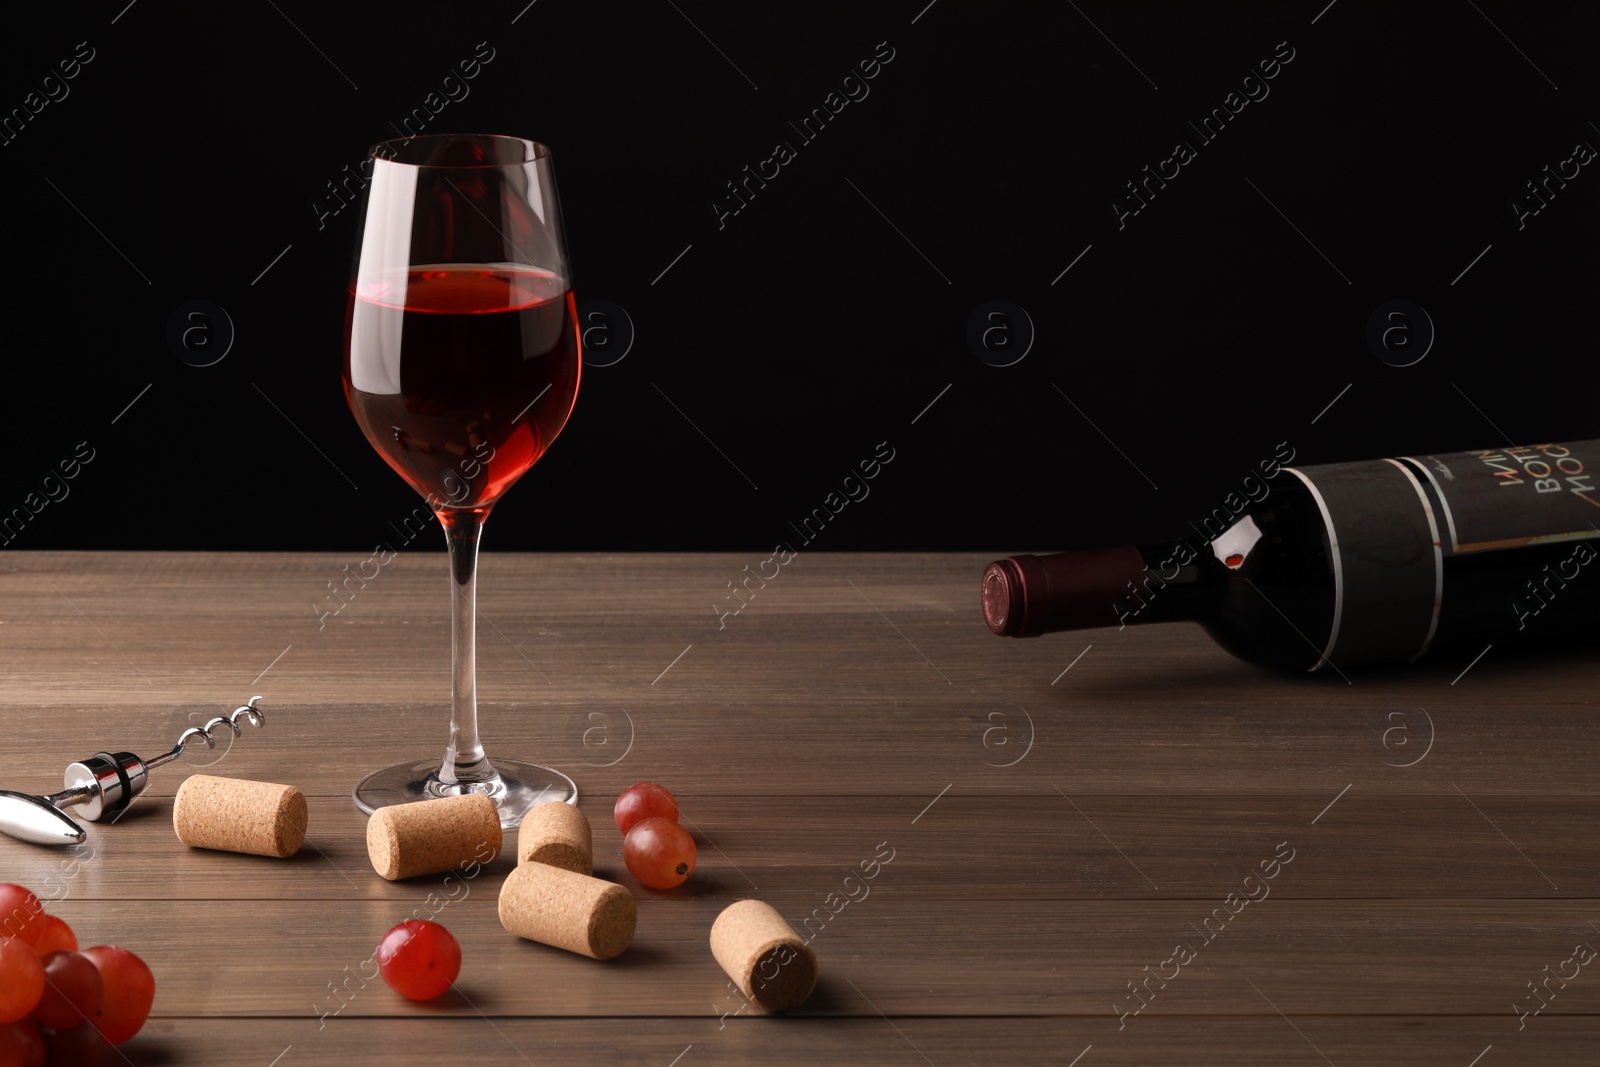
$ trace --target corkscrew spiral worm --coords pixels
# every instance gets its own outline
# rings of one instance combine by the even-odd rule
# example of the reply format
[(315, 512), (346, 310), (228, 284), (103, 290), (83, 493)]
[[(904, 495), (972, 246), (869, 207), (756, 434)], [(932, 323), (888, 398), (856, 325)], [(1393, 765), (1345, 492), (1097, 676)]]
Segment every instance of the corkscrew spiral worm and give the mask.
[(264, 724), (264, 713), (254, 705), (262, 696), (254, 695), (245, 704), (236, 708), (230, 715), (214, 717), (202, 726), (189, 728), (182, 733), (172, 750), (148, 762), (146, 767), (153, 768), (176, 759), (184, 753), (191, 742), (198, 740), (204, 741), (207, 747), (214, 749), (217, 743), (211, 731), (220, 726), (228, 727), (236, 737), (243, 733), (238, 723), (242, 717), (254, 727), (261, 728)]

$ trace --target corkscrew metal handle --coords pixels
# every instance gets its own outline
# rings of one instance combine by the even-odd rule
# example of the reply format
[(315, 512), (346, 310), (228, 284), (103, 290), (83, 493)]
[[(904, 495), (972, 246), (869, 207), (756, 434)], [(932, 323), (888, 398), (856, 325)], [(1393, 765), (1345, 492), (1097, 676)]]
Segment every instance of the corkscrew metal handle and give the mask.
[(87, 835), (82, 827), (63, 812), (51, 804), (47, 798), (10, 791), (0, 791), (0, 831), (20, 840), (47, 845), (64, 845), (82, 843)]
[(79, 815), (92, 822), (124, 811), (146, 788), (149, 770), (178, 759), (194, 741), (203, 740), (208, 748), (216, 747), (212, 731), (222, 725), (241, 735), (240, 718), (259, 728), (264, 725), (264, 714), (254, 705), (262, 697), (255, 695), (227, 716), (217, 716), (201, 726), (184, 730), (173, 749), (146, 762), (129, 752), (100, 752), (68, 766), (64, 774), (64, 790), (46, 797), (0, 790), (0, 832), (22, 840), (49, 845), (82, 843), (86, 832), (62, 809), (79, 805)]

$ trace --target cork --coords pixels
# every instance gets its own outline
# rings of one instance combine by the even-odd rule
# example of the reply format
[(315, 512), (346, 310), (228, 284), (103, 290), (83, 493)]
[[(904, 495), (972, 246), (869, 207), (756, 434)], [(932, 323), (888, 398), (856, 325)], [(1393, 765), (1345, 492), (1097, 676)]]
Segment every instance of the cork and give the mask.
[(535, 806), (526, 814), (520, 826), (517, 849), (517, 863), (538, 862), (584, 875), (593, 874), (592, 851), (592, 831), (588, 819), (575, 806), (562, 802), (547, 802)]
[(498, 907), (500, 920), (507, 931), (528, 939), (598, 959), (609, 959), (622, 953), (632, 941), (638, 915), (635, 900), (625, 887), (596, 878), (537, 862), (520, 864), (509, 874), (501, 890)]
[(470, 793), (456, 796), (383, 807), (372, 814), (367, 825), (367, 847), (375, 872), (391, 881), (454, 870), (475, 863), (486, 864), (499, 855), (503, 840), (498, 810), (492, 800), (482, 794)]
[(173, 809), (174, 828), (181, 843), (193, 847), (281, 858), (289, 857), (299, 850), (307, 833), (308, 809), (304, 795), (293, 786), (197, 774), (188, 778), (176, 792)]
[(772, 906), (759, 900), (747, 899), (732, 903), (720, 913), (711, 929), (710, 944), (713, 955), (745, 996), (767, 1012), (781, 1012), (800, 1005), (809, 997), (816, 983), (818, 968), (814, 953), (801, 937)]

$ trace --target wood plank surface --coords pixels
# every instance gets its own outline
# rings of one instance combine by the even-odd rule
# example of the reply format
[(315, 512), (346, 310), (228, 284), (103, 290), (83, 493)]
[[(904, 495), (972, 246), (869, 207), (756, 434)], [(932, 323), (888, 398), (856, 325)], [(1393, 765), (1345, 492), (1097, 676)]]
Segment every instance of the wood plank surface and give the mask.
[[(835, 797), (724, 796), (679, 797), (700, 845), (699, 876), (678, 892), (685, 896), (717, 896), (724, 882), (741, 883), (740, 871), (760, 870), (759, 893), (787, 899), (820, 899), (835, 887), (833, 874), (858, 865), (882, 841), (896, 850), (894, 881), (879, 892), (930, 900), (989, 899), (999, 885), (1012, 900), (1149, 899), (1221, 900), (1285, 839), (1307, 859), (1269, 887), (1272, 898), (1453, 900), (1462, 897), (1503, 900), (1600, 898), (1600, 843), (1593, 834), (1593, 804), (1562, 797), (1480, 796), (1475, 803), (1462, 795), (1348, 794), (1314, 826), (1309, 822), (1330, 799), (1323, 795), (1080, 796), (968, 795), (952, 791), (913, 826), (922, 798), (862, 795), (843, 808)], [(440, 887), (443, 877), (395, 883), (366, 878), (365, 818), (346, 797), (310, 797), (310, 843), (302, 855), (287, 863), (174, 847), (170, 799), (145, 795), (112, 829), (96, 827), (69, 873), (58, 850), (32, 849), (7, 856), (9, 873), (51, 900), (85, 895), (132, 900), (186, 895), (238, 895), (241, 864), (249, 870), (249, 899), (411, 899)], [(590, 795), (579, 802), (594, 828), (596, 863), (636, 890), (621, 861), (621, 837), (610, 818), (613, 797)], [(271, 780), (298, 780), (292, 767), (248, 771), (242, 750), (218, 769)], [(159, 866), (125, 862), (142, 851), (165, 853)], [(981, 880), (961, 856), (981, 844)]]
[(1592, 1063), (1600, 1032), (1592, 1018), (1542, 1017), (1510, 1035), (1498, 1020), (1429, 1016), (1283, 1018), (1221, 1015), (1202, 1017), (1145, 1017), (1117, 1032), (1116, 1023), (1074, 1018), (782, 1018), (630, 1019), (625, 1026), (594, 1020), (439, 1017), (400, 1019), (251, 1019), (247, 1025), (205, 1018), (158, 1019), (129, 1048), (138, 1063), (202, 1062), (215, 1067), (263, 1067), (281, 1055), (280, 1067), (299, 1062), (372, 1067), (478, 1056), (493, 1064), (603, 1063), (635, 1067), (733, 1067), (752, 1064), (805, 1067), (821, 1064), (881, 1064), (892, 1067), (1015, 1067), (1020, 1064), (1100, 1065), (1107, 1067), (1214, 1067), (1218, 1064), (1269, 1067), (1324, 1064), (1405, 1067), (1500, 1062), (1522, 1064)]
[[(1267, 901), (1228, 920), (1221, 901), (1145, 902), (900, 900), (887, 891), (849, 905), (825, 921), (824, 898), (771, 901), (811, 941), (825, 975), (799, 1015), (893, 1015), (1083, 1015), (1117, 1021), (1114, 1006), (1140, 1008), (1128, 985), (1163, 970), (1174, 978), (1148, 986), (1144, 1015), (1273, 1012), (1267, 1002), (1246, 1000), (1252, 980), (1287, 1015), (1360, 1014), (1504, 1015), (1516, 1030), (1511, 1004), (1531, 997), (1524, 983), (1571, 956), (1576, 943), (1600, 941), (1588, 922), (1594, 902), (1401, 901)], [(462, 998), (434, 1009), (493, 1016), (704, 1016), (714, 1004), (741, 1006), (709, 951), (708, 932), (722, 906), (741, 895), (729, 879), (719, 899), (640, 894), (638, 930), (628, 952), (604, 963), (508, 935), (498, 923), (494, 882), (452, 901), (324, 901), (273, 908), (256, 901), (231, 902), (242, 918), (227, 922), (228, 898), (213, 902), (222, 918), (190, 901), (64, 902), (53, 909), (87, 937), (210, 962), (174, 968), (162, 985), (163, 1010), (234, 1017), (341, 1011), (347, 1015), (404, 1015), (411, 1007), (368, 978), (377, 941), (386, 929), (419, 911), (447, 925), (463, 945)], [(1600, 1014), (1600, 988), (1583, 967), (1565, 988), (1553, 981), (1543, 1014)], [(1180, 943), (1188, 946), (1194, 962), (1162, 967)]]
[[(597, 870), (639, 896), (639, 934), (625, 955), (603, 964), (511, 937), (495, 916), (505, 857), (465, 884), (434, 877), (389, 884), (372, 873), (350, 787), (368, 769), (441, 752), (448, 724), (448, 599), (442, 554), (405, 553), (367, 581), (348, 577), (370, 553), (344, 555), (12, 553), (0, 558), (0, 732), (10, 756), (1, 788), (54, 791), (65, 763), (105, 748), (156, 755), (183, 730), (260, 692), (267, 726), (153, 772), (152, 787), (116, 825), (92, 825), (84, 847), (56, 851), (0, 838), (0, 879), (29, 884), (90, 943), (117, 942), (142, 953), (159, 977), (152, 1024), (122, 1051), (132, 1064), (421, 1063), (475, 1049), (492, 1063), (1014, 1063), (1476, 1063), (1593, 1063), (1600, 1054), (1600, 970), (1553, 979), (1578, 944), (1600, 946), (1600, 821), (1592, 653), (1443, 663), (1326, 677), (1276, 676), (1236, 662), (1190, 625), (1081, 632), (1012, 642), (988, 634), (977, 609), (977, 577), (990, 554), (801, 555), (733, 616), (728, 585), (764, 555), (485, 555), (480, 581), (479, 678), (483, 735), (491, 753), (544, 760), (573, 774), (595, 832)], [(287, 862), (186, 849), (171, 831), (171, 796), (187, 774), (199, 771), (296, 784), (311, 798), (309, 843)], [(741, 897), (765, 898), (812, 938), (824, 976), (811, 1000), (789, 1018), (753, 1018), (710, 956), (706, 935), (719, 909)], [(641, 778), (670, 785), (700, 846), (695, 876), (672, 892), (644, 890), (626, 873), (609, 808), (618, 792)], [(411, 914), (434, 915), (463, 942), (459, 989), (434, 1005), (410, 1005), (360, 974), (385, 929)], [(894, 851), (863, 897), (842, 905), (843, 878), (881, 848)], [(1195, 958), (1173, 968), (1179, 943)]]

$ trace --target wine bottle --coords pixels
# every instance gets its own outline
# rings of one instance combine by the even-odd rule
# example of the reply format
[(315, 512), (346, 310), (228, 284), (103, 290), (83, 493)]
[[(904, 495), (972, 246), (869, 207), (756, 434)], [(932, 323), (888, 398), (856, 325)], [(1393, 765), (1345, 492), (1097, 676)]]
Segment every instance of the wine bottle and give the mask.
[(1276, 669), (1314, 671), (1482, 651), (1493, 644), (1558, 644), (1576, 635), (1595, 636), (1600, 579), (1587, 565), (1600, 553), (1600, 439), (1301, 467), (1284, 466), (1293, 451), (1263, 465), (1185, 538), (1144, 546), (1009, 557), (990, 564), (983, 574), (982, 603), (987, 626), (999, 636), (1033, 636), (1052, 631), (1184, 620), (1198, 622), (1226, 650), (1248, 662)]

